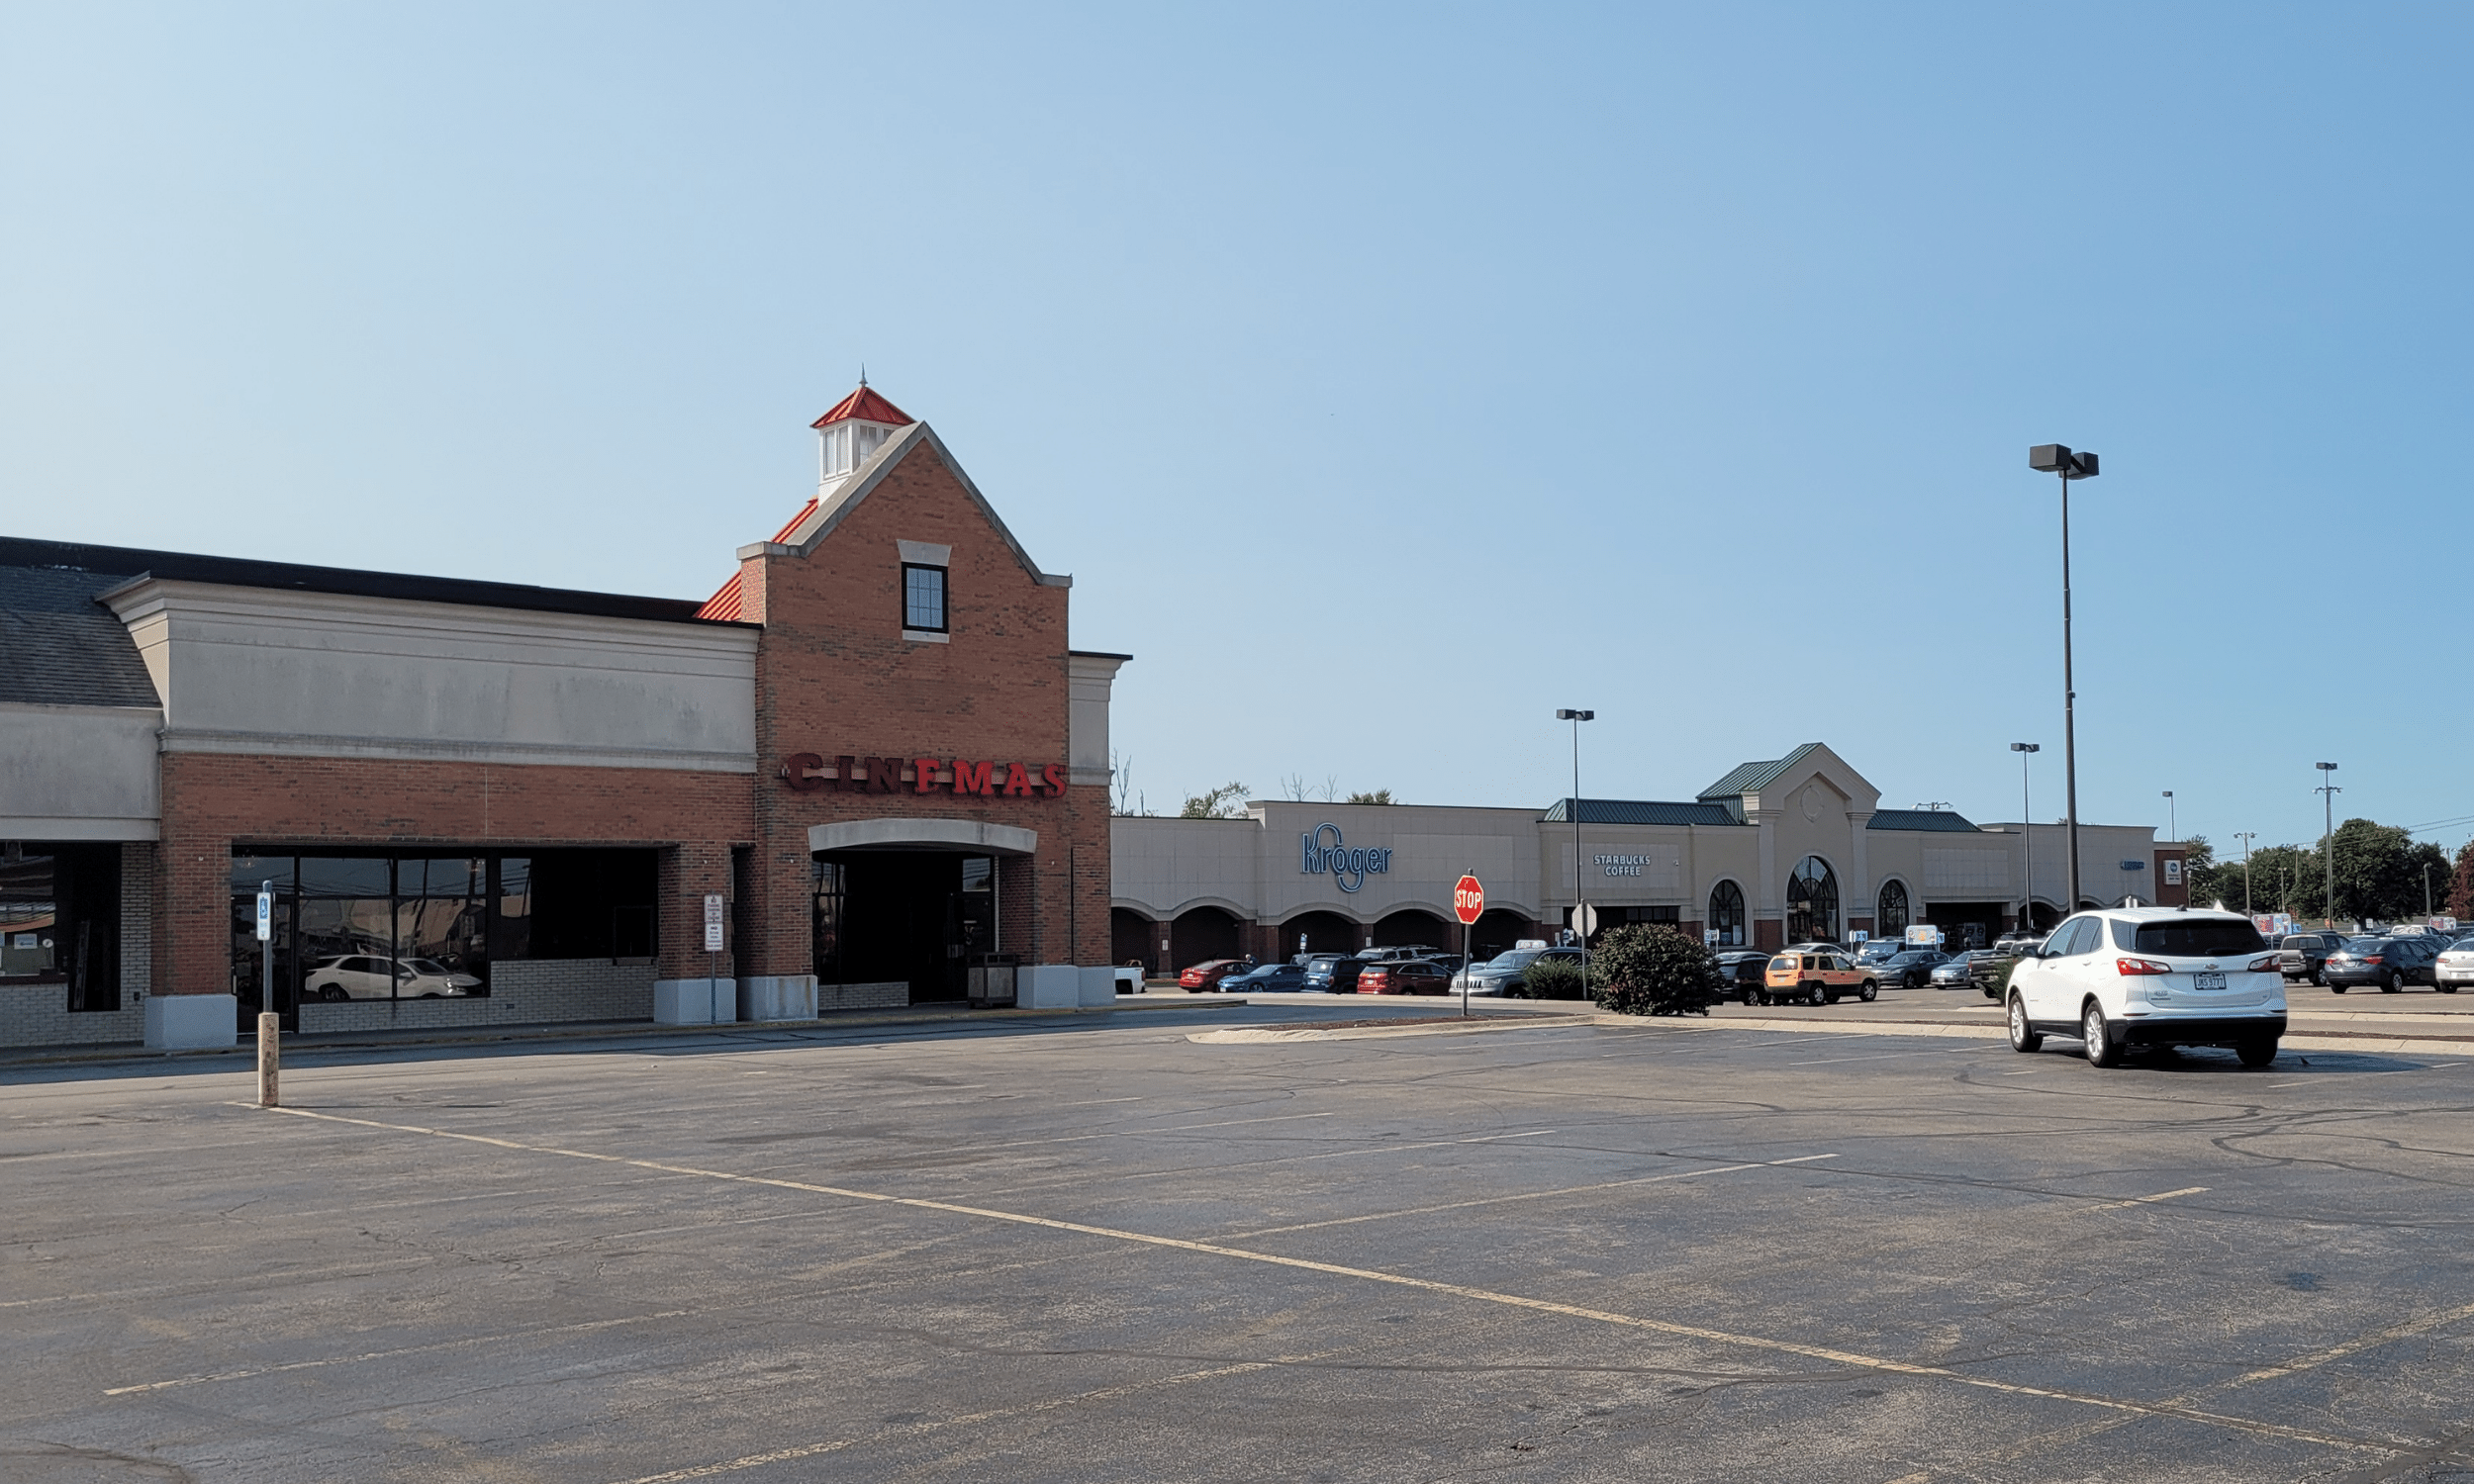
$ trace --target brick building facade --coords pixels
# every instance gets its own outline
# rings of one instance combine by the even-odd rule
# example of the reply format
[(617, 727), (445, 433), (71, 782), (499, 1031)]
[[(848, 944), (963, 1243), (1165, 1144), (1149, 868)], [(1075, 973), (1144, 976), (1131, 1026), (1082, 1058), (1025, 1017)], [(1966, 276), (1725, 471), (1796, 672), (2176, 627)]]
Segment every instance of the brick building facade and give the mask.
[[(268, 1000), (252, 912), (261, 882), (273, 896), (274, 1003), (305, 1030), (608, 1019), (780, 1018), (833, 1007), (961, 997), (974, 965), (1104, 965), (1108, 960), (1107, 688), (1124, 656), (1068, 650), (1069, 580), (1038, 569), (936, 434), (864, 386), (814, 424), (824, 452), (817, 495), (771, 540), (743, 547), (723, 589), (702, 603), (35, 541), (0, 541), (0, 616), (13, 660), (0, 675), (0, 1044), (230, 1044), (237, 1021)], [(720, 951), (706, 952), (709, 899), (723, 903)]]

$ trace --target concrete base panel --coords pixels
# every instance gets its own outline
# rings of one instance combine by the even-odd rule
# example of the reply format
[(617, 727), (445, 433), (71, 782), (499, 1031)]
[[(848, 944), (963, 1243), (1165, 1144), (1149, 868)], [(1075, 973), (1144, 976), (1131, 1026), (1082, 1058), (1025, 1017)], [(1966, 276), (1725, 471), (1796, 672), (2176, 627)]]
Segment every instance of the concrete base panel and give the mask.
[(1022, 968), (1018, 973), (1016, 1004), (1019, 1008), (1042, 1009), (1077, 1008), (1081, 1003), (1081, 971), (1074, 966), (1046, 965)]
[(1113, 1005), (1116, 992), (1116, 971), (1108, 966), (1079, 968), (1079, 1004), (1083, 1007)]
[(143, 1037), (145, 1047), (162, 1050), (227, 1049), (238, 1045), (236, 996), (228, 993), (152, 995), (144, 1002)]
[(815, 1019), (818, 1013), (817, 983), (814, 974), (805, 975), (751, 975), (738, 980), (736, 1018), (741, 1021), (756, 1022)]
[(65, 986), (55, 981), (0, 986), (0, 1047), (28, 1047), (138, 1043), (143, 1034), (143, 1017), (136, 1003), (119, 1010), (71, 1012), (65, 1006)]
[(690, 1025), (736, 1022), (737, 1018), (737, 979), (733, 978), (699, 978), (654, 980), (653, 988), (653, 1021), (658, 1024)]

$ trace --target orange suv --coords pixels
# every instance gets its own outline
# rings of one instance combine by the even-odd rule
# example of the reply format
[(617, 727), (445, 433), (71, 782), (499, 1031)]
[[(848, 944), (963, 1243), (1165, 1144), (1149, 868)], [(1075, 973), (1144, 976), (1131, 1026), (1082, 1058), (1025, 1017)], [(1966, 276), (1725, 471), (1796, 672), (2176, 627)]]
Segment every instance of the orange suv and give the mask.
[(1764, 1004), (1804, 1003), (1817, 1006), (1836, 1002), (1843, 993), (1853, 993), (1867, 1003), (1877, 998), (1878, 982), (1871, 970), (1857, 967), (1850, 957), (1836, 950), (1785, 952), (1770, 959), (1758, 1002)]

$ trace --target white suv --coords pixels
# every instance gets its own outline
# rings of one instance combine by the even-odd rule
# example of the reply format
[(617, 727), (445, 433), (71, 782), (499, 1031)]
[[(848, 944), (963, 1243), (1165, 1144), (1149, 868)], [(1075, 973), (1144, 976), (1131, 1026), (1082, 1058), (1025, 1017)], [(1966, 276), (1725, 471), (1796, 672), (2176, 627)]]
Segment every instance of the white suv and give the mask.
[(2034, 1052), (2046, 1034), (2081, 1037), (2093, 1066), (2116, 1067), (2130, 1046), (2223, 1046), (2236, 1050), (2244, 1067), (2263, 1067), (2273, 1061), (2288, 1019), (2279, 958), (2247, 919), (2234, 913), (2160, 908), (2126, 908), (2080, 913), (2055, 928), (2038, 953), (2018, 961), (2008, 989), (2009, 1038), (2015, 1052)]

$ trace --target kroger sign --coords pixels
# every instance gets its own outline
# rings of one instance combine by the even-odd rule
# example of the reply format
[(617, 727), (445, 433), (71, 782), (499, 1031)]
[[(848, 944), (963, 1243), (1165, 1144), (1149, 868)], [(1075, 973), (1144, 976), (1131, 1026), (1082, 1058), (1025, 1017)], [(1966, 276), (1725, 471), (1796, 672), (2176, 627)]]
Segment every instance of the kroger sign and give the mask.
[(1337, 825), (1326, 822), (1301, 835), (1302, 849), (1301, 875), (1333, 874), (1341, 891), (1354, 893), (1363, 887), (1365, 876), (1387, 873), (1392, 852), (1391, 848), (1351, 848), (1346, 846), (1342, 830)]

